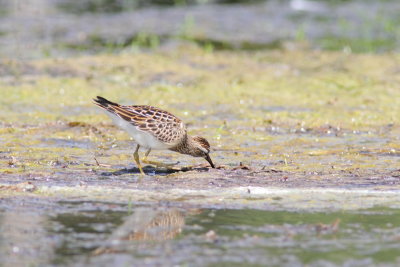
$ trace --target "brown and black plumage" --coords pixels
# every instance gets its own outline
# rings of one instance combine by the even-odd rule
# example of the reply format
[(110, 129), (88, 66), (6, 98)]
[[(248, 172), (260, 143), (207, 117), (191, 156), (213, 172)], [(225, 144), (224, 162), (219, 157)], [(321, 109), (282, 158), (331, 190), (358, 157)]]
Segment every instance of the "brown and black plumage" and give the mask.
[(147, 148), (144, 161), (147, 162), (147, 157), (152, 149), (166, 149), (189, 155), (196, 157), (202, 157), (206, 159), (214, 169), (214, 165), (209, 155), (210, 151), (210, 146), (208, 142), (205, 138), (197, 136), (188, 136), (185, 124), (179, 118), (168, 112), (155, 107), (143, 105), (136, 105), (126, 106), (117, 104), (99, 96), (94, 100), (96, 105), (107, 111), (107, 114), (112, 118), (115, 123), (130, 134), (137, 143), (137, 147), (134, 156), (136, 162), (141, 172), (143, 172), (139, 159), (138, 153), (140, 146)]

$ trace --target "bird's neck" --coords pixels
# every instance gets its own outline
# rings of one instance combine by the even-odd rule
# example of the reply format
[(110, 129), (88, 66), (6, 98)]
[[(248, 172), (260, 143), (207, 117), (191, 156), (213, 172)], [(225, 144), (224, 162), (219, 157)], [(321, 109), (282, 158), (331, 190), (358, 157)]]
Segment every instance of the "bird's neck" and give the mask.
[(185, 135), (179, 143), (175, 146), (169, 149), (171, 150), (179, 153), (184, 154), (192, 155), (193, 153), (194, 141), (192, 137), (186, 134)]

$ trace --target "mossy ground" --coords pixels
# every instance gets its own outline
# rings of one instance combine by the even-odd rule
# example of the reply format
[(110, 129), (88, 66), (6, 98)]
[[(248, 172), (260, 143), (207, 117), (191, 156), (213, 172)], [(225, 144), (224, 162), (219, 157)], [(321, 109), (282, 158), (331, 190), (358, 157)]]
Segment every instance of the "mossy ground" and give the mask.
[[(108, 54), (59, 59), (45, 59), (33, 61), (1, 61), (0, 138), (3, 145), (0, 150), (0, 162), (3, 183), (33, 181), (40, 183), (61, 183), (66, 185), (80, 183), (137, 182), (139, 175), (135, 172), (117, 172), (124, 167), (134, 167), (132, 157), (134, 145), (127, 134), (112, 125), (108, 117), (92, 104), (92, 98), (99, 95), (124, 104), (148, 104), (168, 110), (184, 120), (189, 127), (190, 133), (204, 136), (212, 143), (214, 161), (225, 168), (206, 172), (192, 171), (164, 176), (155, 175), (146, 177), (140, 182), (156, 187), (160, 186), (201, 188), (210, 186), (261, 185), (290, 186), (373, 186), (382, 185), (396, 187), (400, 184), (400, 125), (400, 83), (399, 54), (355, 54), (301, 50), (282, 50), (258, 52), (208, 52), (192, 46), (183, 46), (178, 49), (167, 51)], [(155, 160), (171, 162), (180, 161), (180, 166), (206, 163), (201, 160), (170, 152), (156, 151), (150, 155)], [(249, 168), (235, 168), (241, 163)]]

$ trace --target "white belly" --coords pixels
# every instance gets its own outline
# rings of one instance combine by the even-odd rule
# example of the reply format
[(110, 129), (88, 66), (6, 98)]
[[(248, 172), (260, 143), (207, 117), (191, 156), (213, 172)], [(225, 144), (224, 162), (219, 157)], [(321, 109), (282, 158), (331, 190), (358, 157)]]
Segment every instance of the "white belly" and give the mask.
[(111, 112), (107, 112), (107, 115), (112, 119), (115, 124), (121, 128), (129, 133), (131, 137), (135, 140), (135, 142), (141, 146), (146, 148), (157, 149), (161, 150), (170, 148), (171, 147), (167, 145), (162, 142), (161, 142), (151, 134), (141, 130), (134, 126), (128, 122), (115, 115), (110, 113)]

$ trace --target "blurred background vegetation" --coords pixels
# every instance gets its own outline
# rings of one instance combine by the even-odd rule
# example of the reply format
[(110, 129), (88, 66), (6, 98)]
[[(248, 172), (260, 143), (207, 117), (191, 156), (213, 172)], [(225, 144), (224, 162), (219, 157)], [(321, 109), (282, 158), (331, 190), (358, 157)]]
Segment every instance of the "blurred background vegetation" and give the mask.
[(112, 52), (124, 50), (151, 49), (162, 47), (176, 47), (177, 43), (187, 42), (196, 44), (208, 51), (221, 50), (249, 50), (282, 49), (308, 46), (313, 49), (365, 53), (377, 53), (399, 51), (400, 31), (399, 1), (393, 0), (252, 0), (115, 0), (36, 0), (27, 2), (22, 0), (0, 0), (0, 56), (8, 58), (25, 58), (55, 56), (62, 56), (80, 53)]

